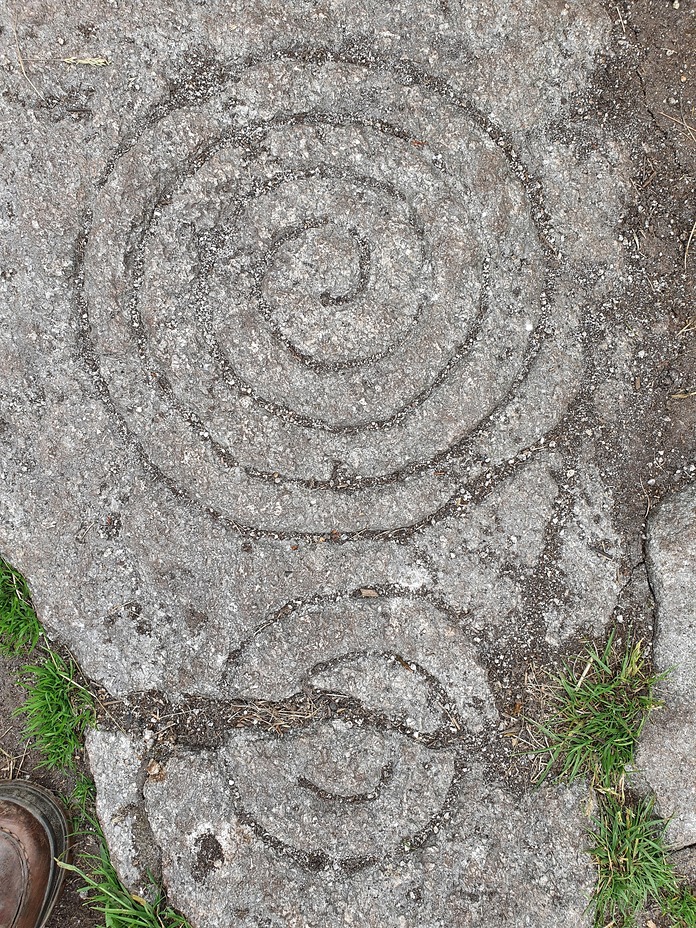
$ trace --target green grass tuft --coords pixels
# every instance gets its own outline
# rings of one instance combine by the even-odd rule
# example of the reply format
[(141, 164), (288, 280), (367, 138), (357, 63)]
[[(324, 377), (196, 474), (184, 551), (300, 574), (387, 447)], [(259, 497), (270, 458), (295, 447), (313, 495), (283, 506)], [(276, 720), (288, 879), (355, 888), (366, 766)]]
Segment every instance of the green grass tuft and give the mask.
[(86, 869), (81, 869), (72, 864), (60, 863), (63, 868), (77, 874), (83, 881), (83, 891), (88, 905), (103, 916), (106, 928), (191, 928), (188, 921), (165, 904), (161, 890), (153, 883), (155, 896), (152, 902), (129, 892), (120, 881), (112, 864), (103, 834), (97, 822), (89, 818), (89, 824), (99, 842), (99, 853), (82, 855), (81, 860)]
[(71, 660), (67, 663), (56, 653), (49, 650), (44, 663), (24, 667), (23, 672), (29, 675), (30, 679), (21, 683), (29, 694), (25, 702), (16, 712), (26, 716), (25, 733), (34, 740), (37, 748), (44, 756), (39, 766), (53, 768), (74, 769), (76, 751), (81, 748), (85, 731), (95, 723), (94, 703), (91, 694), (76, 682), (76, 668)]
[(537, 782), (543, 782), (549, 775), (568, 783), (586, 775), (596, 791), (598, 811), (589, 834), (589, 851), (596, 865), (597, 879), (593, 896), (595, 928), (633, 928), (640, 913), (650, 904), (659, 905), (671, 928), (696, 928), (696, 899), (688, 888), (679, 886), (665, 837), (667, 822), (654, 816), (652, 798), (635, 801), (624, 794), (625, 769), (633, 763), (637, 742), (649, 713), (662, 704), (653, 697), (654, 685), (666, 675), (653, 675), (640, 643), (629, 643), (621, 655), (615, 650), (613, 633), (601, 653), (594, 645), (588, 645), (584, 654), (571, 664), (565, 664), (563, 673), (552, 677), (542, 692), (548, 707), (543, 721), (527, 720), (545, 742), (528, 752), (546, 760)]
[(632, 808), (605, 796), (600, 805), (598, 818), (592, 819), (596, 829), (590, 833), (590, 853), (597, 867), (597, 881), (594, 893), (596, 928), (617, 922), (626, 928), (635, 925), (636, 915), (645, 908), (649, 902), (661, 902), (664, 896), (671, 897), (677, 894), (677, 880), (665, 840), (666, 822), (653, 817), (653, 801), (649, 799), (640, 801)]
[(540, 777), (540, 783), (553, 771), (558, 779), (569, 783), (583, 776), (589, 776), (594, 785), (601, 790), (615, 789), (626, 767), (633, 761), (636, 745), (648, 714), (662, 704), (653, 697), (653, 687), (664, 675), (652, 675), (640, 642), (629, 645), (623, 655), (615, 654), (613, 633), (601, 654), (593, 644), (587, 647), (585, 655), (573, 664), (566, 664), (563, 673), (551, 678), (550, 709), (546, 721), (533, 723), (547, 743), (536, 752), (549, 757)]
[(75, 810), (81, 820), (87, 819), (94, 806), (96, 798), (96, 789), (94, 781), (88, 776), (84, 774), (79, 774), (76, 779), (71, 793), (65, 796), (65, 804)]
[(667, 897), (663, 904), (662, 908), (663, 914), (669, 918), (671, 923), (671, 928), (696, 928), (696, 895), (695, 897), (688, 887), (681, 887), (676, 894)]
[(28, 587), (23, 577), (0, 557), (0, 654), (15, 656), (21, 653), (29, 653), (36, 645), (42, 632), (32, 604)]

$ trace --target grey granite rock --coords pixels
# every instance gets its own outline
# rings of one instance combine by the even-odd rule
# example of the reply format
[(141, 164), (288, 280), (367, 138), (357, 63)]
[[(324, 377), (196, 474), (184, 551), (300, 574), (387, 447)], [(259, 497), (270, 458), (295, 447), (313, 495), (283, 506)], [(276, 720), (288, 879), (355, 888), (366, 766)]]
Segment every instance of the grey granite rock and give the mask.
[[(98, 810), (120, 874), (135, 889), (158, 864), (172, 897), (196, 928), (251, 926), (585, 926), (591, 874), (582, 850), (584, 821), (578, 793), (556, 788), (530, 795), (514, 772), (506, 733), (531, 663), (551, 665), (578, 635), (604, 633), (638, 557), (635, 526), (625, 527), (609, 461), (622, 449), (606, 424), (634, 397), (627, 380), (635, 345), (618, 334), (612, 314), (633, 273), (615, 229), (635, 173), (619, 131), (578, 114), (598, 56), (609, 52), (609, 22), (603, 4), (540, 0), (463, 4), (434, 0), (222, 0), (173, 4), (137, 0), (111, 5), (35, 0), (17, 18), (17, 42), (25, 51), (29, 81), (17, 64), (14, 31), (5, 11), (0, 43), (6, 94), (7, 169), (0, 178), (3, 253), (0, 283), (1, 552), (26, 573), (42, 622), (73, 650), (87, 675), (123, 702), (122, 729), (92, 734), (87, 747), (98, 788)], [(64, 68), (55, 45), (79, 39), (112, 61), (108, 68)]]
[[(449, 802), (427, 841), (420, 841), (414, 816), (428, 816), (428, 803), (441, 804), (451, 773), (445, 760), (435, 758), (433, 766), (417, 762), (412, 750), (404, 754), (391, 736), (398, 759), (395, 772), (373, 806), (368, 798), (363, 806), (296, 789), (286, 792), (283, 781), (294, 787), (294, 755), (303, 767), (307, 759), (301, 747), (267, 740), (269, 770), (260, 765), (253, 733), (230, 742), (219, 753), (176, 751), (165, 768), (137, 788), (127, 765), (115, 765), (99, 779), (104, 790), (144, 791), (145, 807), (160, 847), (172, 899), (188, 912), (194, 924), (218, 928), (233, 923), (243, 925), (358, 925), (441, 926), (446, 924), (553, 925), (585, 926), (584, 910), (591, 890), (592, 872), (583, 845), (580, 791), (548, 789), (514, 800), (501, 782), (488, 781), (479, 762), (458, 769), (460, 785), (457, 801)], [(327, 775), (335, 789), (339, 780), (346, 793), (355, 789), (361, 766), (374, 777), (369, 732), (354, 733), (349, 751), (314, 756), (314, 777)], [(137, 747), (118, 734), (119, 751), (137, 753)], [(123, 849), (120, 836), (109, 831), (112, 849)], [(356, 766), (333, 768), (343, 757)], [(91, 751), (105, 749), (92, 738)], [(333, 830), (333, 848), (325, 843)]]
[[(379, 819), (364, 822), (363, 834), (369, 848), (380, 856), (372, 866), (364, 866), (359, 859), (318, 871), (300, 859), (294, 848), (279, 858), (271, 849), (278, 833), (264, 830), (271, 822), (264, 819), (262, 840), (254, 824), (239, 819), (230, 803), (224, 760), (181, 755), (172, 763), (166, 780), (146, 789), (146, 801), (151, 821), (165, 852), (164, 866), (176, 899), (187, 905), (197, 924), (224, 926), (230, 910), (242, 925), (258, 925), (263, 918), (271, 925), (321, 924), (330, 927), (347, 924), (429, 926), (449, 924), (544, 925), (582, 925), (592, 877), (578, 828), (577, 797), (561, 792), (545, 793), (516, 802), (495, 784), (486, 785), (476, 764), (464, 773), (460, 802), (448, 811), (441, 833), (417, 851), (404, 844), (395, 854), (390, 836)], [(167, 809), (193, 773), (203, 787), (193, 799), (191, 813), (178, 817), (175, 827)], [(401, 798), (386, 821), (398, 832), (408, 825), (403, 815), (408, 803)], [(217, 844), (219, 857), (206, 865), (200, 853), (203, 837), (212, 835)], [(308, 806), (301, 820), (308, 824), (320, 810), (320, 801)], [(197, 873), (181, 867), (180, 861), (193, 857), (201, 862)], [(344, 853), (358, 849), (349, 831), (340, 849)], [(217, 901), (224, 892), (231, 908), (221, 917)], [(351, 814), (351, 826), (359, 825)], [(211, 781), (211, 770), (219, 771)]]
[(159, 858), (148, 822), (142, 811), (142, 788), (147, 772), (147, 740), (139, 744), (121, 732), (94, 730), (87, 734), (87, 749), (95, 782), (99, 784), (96, 805), (97, 814), (108, 843), (112, 863), (124, 882), (140, 895), (149, 896), (153, 890), (148, 874), (155, 878), (160, 874)]
[(678, 874), (689, 886), (696, 886), (696, 847), (691, 846), (675, 852), (672, 859)]
[(657, 669), (670, 672), (660, 688), (666, 707), (653, 716), (645, 728), (636, 762), (641, 775), (655, 792), (661, 814), (670, 818), (668, 837), (676, 848), (696, 844), (696, 487), (691, 486), (665, 499), (650, 521), (647, 547), (648, 569), (657, 604), (657, 625), (654, 644), (654, 656)]

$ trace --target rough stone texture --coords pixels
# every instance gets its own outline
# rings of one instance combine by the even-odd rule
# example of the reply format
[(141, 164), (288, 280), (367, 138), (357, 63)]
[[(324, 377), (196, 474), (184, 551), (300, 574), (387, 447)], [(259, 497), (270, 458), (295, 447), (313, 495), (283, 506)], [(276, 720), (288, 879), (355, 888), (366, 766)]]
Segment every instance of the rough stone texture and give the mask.
[[(509, 748), (530, 667), (551, 665), (581, 637), (643, 618), (640, 533), (644, 501), (625, 503), (641, 483), (626, 460), (659, 372), (646, 338), (668, 340), (654, 284), (635, 272), (623, 211), (635, 196), (634, 166), (623, 133), (582, 102), (612, 46), (611, 22), (602, 5), (539, 0), (488, 3), (268, 0), (118, 4), (29, 0), (1, 32), (8, 167), (0, 180), (3, 238), (0, 277), (1, 553), (26, 572), (41, 619), (120, 706), (118, 731), (108, 717), (88, 745), (98, 789), (98, 810), (122, 876), (136, 889), (159, 866), (170, 895), (197, 928), (247, 926), (585, 926), (592, 874), (583, 850), (580, 794), (557, 788), (529, 794)], [(68, 67), (60, 60), (75, 43), (111, 59), (106, 68)], [(679, 480), (694, 479), (693, 461), (679, 458)], [(648, 429), (668, 428), (653, 409)]]
[(696, 488), (691, 487), (665, 499), (650, 521), (647, 546), (647, 565), (657, 604), (657, 619), (654, 649), (656, 668), (670, 673), (660, 688), (666, 706), (645, 729), (636, 761), (640, 774), (655, 792), (661, 814), (671, 818), (668, 830), (669, 841), (678, 848), (696, 844)]
[[(376, 841), (383, 857), (373, 866), (351, 872), (336, 866), (321, 874), (306, 870), (300, 877), (295, 859), (270, 859), (251, 824), (242, 823), (235, 814), (226, 777), (232, 770), (227, 752), (221, 757), (179, 755), (172, 761), (166, 781), (146, 788), (146, 803), (155, 832), (164, 849), (164, 865), (170, 874), (174, 898), (189, 908), (197, 923), (216, 927), (228, 924), (230, 910), (238, 924), (251, 928), (265, 919), (268, 925), (409, 925), (482, 924), (494, 915), (497, 926), (557, 925), (558, 912), (563, 912), (565, 925), (583, 925), (586, 899), (577, 886), (592, 879), (583, 852), (576, 805), (578, 798), (563, 791), (545, 792), (516, 802), (494, 784), (484, 785), (478, 764), (464, 772), (460, 803), (443, 824), (442, 836), (414, 856), (405, 849), (397, 856), (373, 832), (367, 816), (362, 837)], [(193, 857), (205, 834), (213, 834), (222, 851), (220, 863), (204, 869), (193, 891), (177, 889), (190, 883), (180, 862)], [(202, 784), (189, 810), (173, 820), (170, 812), (172, 795), (178, 795), (193, 774)], [(225, 895), (231, 908), (221, 914), (218, 900)], [(505, 879), (491, 883), (487, 873), (507, 874)], [(489, 813), (495, 807), (502, 820), (495, 826)], [(341, 811), (354, 829), (357, 823), (353, 816)], [(350, 834), (345, 850), (353, 850)]]
[(159, 862), (149, 824), (143, 813), (141, 804), (142, 786), (148, 774), (147, 748), (152, 746), (152, 737), (146, 738), (136, 747), (119, 732), (92, 730), (86, 736), (92, 774), (100, 786), (96, 802), (97, 814), (109, 839), (111, 859), (122, 879), (140, 895), (150, 896), (153, 888), (147, 874), (157, 877), (159, 873)]
[(696, 885), (696, 847), (693, 846), (676, 851), (673, 855), (673, 860), (676, 869), (680, 877), (692, 886)]

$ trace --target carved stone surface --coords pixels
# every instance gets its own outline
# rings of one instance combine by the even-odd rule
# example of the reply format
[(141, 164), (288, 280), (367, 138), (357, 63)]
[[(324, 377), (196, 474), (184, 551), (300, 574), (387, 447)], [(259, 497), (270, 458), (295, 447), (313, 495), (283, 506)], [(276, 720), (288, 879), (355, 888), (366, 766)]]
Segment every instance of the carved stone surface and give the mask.
[(58, 35), (85, 35), (113, 64), (76, 72), (59, 108), (27, 106), (35, 91), (19, 77), (11, 102), (14, 144), (3, 188), (8, 235), (0, 286), (12, 323), (0, 326), (0, 424), (5, 450), (0, 496), (3, 554), (27, 575), (41, 619), (74, 653), (86, 673), (128, 708), (88, 739), (102, 822), (122, 877), (141, 892), (147, 870), (160, 870), (171, 897), (197, 928), (221, 926), (583, 926), (591, 885), (578, 792), (557, 788), (528, 793), (509, 746), (530, 666), (549, 666), (583, 634), (599, 636), (624, 617), (640, 552), (638, 531), (617, 502), (618, 416), (632, 416), (633, 330), (614, 321), (631, 271), (615, 227), (634, 172), (620, 138), (579, 106), (598, 58), (609, 49), (609, 21), (599, 2), (569, 7), (555, 0), (487, 4), (273, 0), (183, 4), (169, 15), (159, 3), (135, 0), (106, 15), (87, 0), (61, 5), (29, 3), (17, 35), (42, 47)]

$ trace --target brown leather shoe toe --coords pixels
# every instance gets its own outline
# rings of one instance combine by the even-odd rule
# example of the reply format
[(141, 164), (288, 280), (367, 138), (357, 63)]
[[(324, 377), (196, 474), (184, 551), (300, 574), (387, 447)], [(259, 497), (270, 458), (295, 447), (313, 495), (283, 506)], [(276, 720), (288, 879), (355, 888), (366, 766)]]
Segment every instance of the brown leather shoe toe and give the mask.
[(67, 820), (61, 808), (51, 793), (35, 784), (25, 781), (0, 781), (0, 928), (43, 928), (55, 903), (63, 880), (64, 871), (56, 865), (55, 858), (66, 860), (69, 845)]

